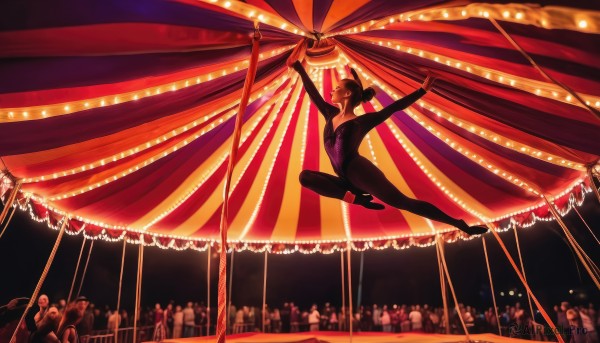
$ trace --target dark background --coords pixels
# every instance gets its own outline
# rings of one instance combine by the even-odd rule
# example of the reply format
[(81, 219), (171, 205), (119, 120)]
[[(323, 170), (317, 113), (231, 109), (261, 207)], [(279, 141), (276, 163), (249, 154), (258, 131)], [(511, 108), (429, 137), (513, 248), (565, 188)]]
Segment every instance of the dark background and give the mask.
[[(529, 285), (544, 307), (549, 310), (564, 299), (574, 304), (600, 304), (600, 293), (568, 244), (560, 227), (554, 222), (538, 222), (532, 227), (519, 230), (519, 239)], [(362, 304), (419, 304), (442, 305), (435, 247), (412, 247), (405, 250), (386, 249), (381, 251), (371, 250), (364, 252), (364, 271), (362, 293)], [(320, 306), (329, 301), (337, 308), (341, 303), (340, 252), (328, 255), (295, 253), (288, 255), (269, 254), (268, 260), (267, 303), (272, 307), (279, 307), (285, 301), (293, 301), (305, 310), (314, 302)], [(32, 220), (29, 214), (18, 210), (0, 241), (0, 304), (5, 304), (13, 297), (31, 296), (50, 253), (58, 232)], [(155, 247), (146, 247), (144, 253), (142, 304), (151, 305), (158, 301), (164, 305), (171, 300), (181, 305), (189, 300), (207, 303), (207, 253), (190, 250), (185, 251), (165, 250)], [(492, 302), (481, 239), (446, 244), (446, 256), (449, 270), (460, 302), (483, 309), (492, 306)], [(81, 294), (86, 296), (98, 306), (116, 307), (122, 243), (95, 240)], [(233, 299), (235, 305), (262, 306), (264, 253), (246, 252), (234, 253)], [(54, 302), (67, 297), (83, 239), (82, 235), (73, 236), (65, 234), (42, 290)], [(499, 307), (519, 301), (525, 306), (527, 300), (524, 288), (492, 235), (485, 234)], [(575, 211), (571, 210), (564, 219), (578, 241), (596, 264), (600, 264), (600, 248)], [(138, 245), (127, 244), (122, 306), (131, 312), (134, 302)], [(588, 194), (580, 212), (595, 233), (596, 237), (600, 236), (600, 206), (594, 194)], [(211, 259), (211, 306), (216, 308), (217, 296), (218, 257), (214, 254)], [(352, 252), (353, 302), (356, 307), (361, 252)], [(514, 234), (512, 230), (499, 234), (518, 262)], [(81, 273), (90, 242), (88, 239), (83, 255)], [(508, 296), (509, 290), (515, 290), (515, 296)]]

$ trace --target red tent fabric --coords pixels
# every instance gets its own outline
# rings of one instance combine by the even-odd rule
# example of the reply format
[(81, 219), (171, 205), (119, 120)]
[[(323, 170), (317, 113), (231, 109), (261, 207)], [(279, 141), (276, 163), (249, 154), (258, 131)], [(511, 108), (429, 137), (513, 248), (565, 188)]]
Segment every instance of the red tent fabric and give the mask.
[(304, 169), (333, 173), (322, 143), (323, 120), (307, 97), (296, 74), (285, 63), (296, 47), (309, 47), (301, 56), (313, 80), (325, 96), (354, 66), (365, 83), (377, 88), (376, 98), (360, 107), (357, 114), (377, 110), (419, 87), (429, 69), (440, 76), (432, 92), (369, 133), (359, 152), (379, 166), (406, 195), (432, 202), (452, 216), (505, 228), (511, 219), (519, 225), (530, 225), (538, 218), (550, 218), (542, 194), (552, 198), (565, 211), (590, 190), (587, 170), (597, 163), (600, 152), (600, 71), (600, 13), (596, 5), (585, 1), (547, 1), (542, 4), (470, 3), (462, 1), (288, 0), (211, 1), (117, 0), (82, 2), (66, 0), (59, 4), (31, 1), (0, 3), (0, 148), (5, 176), (0, 191), (5, 201), (15, 179), (23, 181), (17, 205), (30, 210), (36, 219), (55, 225), (65, 215), (69, 215), (69, 232), (110, 239), (141, 240), (166, 248), (203, 249), (218, 238), (223, 186), (234, 120), (248, 64), (254, 21), (259, 21), (262, 35), (260, 60), (250, 105), (243, 115), (242, 137), (229, 203), (229, 238), (236, 249), (314, 252), (333, 252), (352, 240), (356, 249), (431, 245), (433, 233), (442, 232), (448, 241), (462, 236), (451, 228), (390, 207), (382, 211), (371, 211), (323, 197), (299, 186), (298, 175)]

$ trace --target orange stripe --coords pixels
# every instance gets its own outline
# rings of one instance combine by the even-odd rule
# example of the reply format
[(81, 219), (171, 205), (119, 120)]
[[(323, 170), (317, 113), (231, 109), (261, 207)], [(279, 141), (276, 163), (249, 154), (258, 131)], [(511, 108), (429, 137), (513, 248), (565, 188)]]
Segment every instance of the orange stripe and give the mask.
[(345, 0), (334, 0), (326, 17), (323, 23), (321, 31), (326, 33), (330, 28), (332, 26), (342, 19), (346, 17), (370, 1), (371, 0), (355, 0), (351, 1)]
[(313, 31), (313, 0), (292, 0), (296, 11), (302, 23), (309, 31)]

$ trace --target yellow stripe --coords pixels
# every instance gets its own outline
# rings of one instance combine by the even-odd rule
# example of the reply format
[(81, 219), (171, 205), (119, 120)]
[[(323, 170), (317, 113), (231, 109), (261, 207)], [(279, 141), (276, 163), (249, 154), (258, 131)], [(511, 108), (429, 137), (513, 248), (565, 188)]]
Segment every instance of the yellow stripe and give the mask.
[(328, 32), (329, 28), (342, 19), (346, 17), (372, 0), (355, 0), (351, 1), (345, 0), (334, 0), (328, 13), (323, 23), (321, 32)]
[[(305, 147), (305, 127), (309, 117), (307, 112), (310, 107), (310, 101), (308, 96), (306, 95), (302, 104), (298, 104), (299, 99), (295, 98), (296, 105), (301, 107), (299, 113), (299, 119), (294, 136), (294, 140), (291, 151), (289, 160), (284, 192), (282, 200), (282, 205), (273, 231), (271, 236), (271, 240), (276, 241), (286, 241), (295, 239), (298, 225), (300, 204), (301, 200), (301, 186), (298, 178), (303, 166), (303, 161), (305, 157), (301, 150)], [(296, 157), (301, 155), (301, 159)]]
[[(263, 189), (269, 181), (270, 177), (269, 173), (272, 169), (278, 154), (280, 153), (280, 144), (289, 127), (290, 119), (293, 114), (293, 107), (289, 102), (286, 108), (280, 110), (281, 114), (281, 119), (271, 143), (269, 146), (256, 175), (248, 175), (245, 177), (253, 177), (252, 185), (245, 197), (242, 206), (231, 222), (229, 229), (229, 234), (232, 239), (244, 239), (246, 235), (253, 225), (263, 200)], [(298, 82), (290, 99), (296, 98), (302, 88)]]
[(314, 30), (313, 25), (313, 0), (293, 0), (294, 7), (302, 23), (306, 28), (307, 30), (312, 31)]
[[(223, 179), (209, 197), (196, 212), (192, 215), (184, 222), (172, 230), (172, 235), (180, 235), (187, 236), (192, 234), (204, 226), (210, 217), (221, 205), (223, 201)], [(168, 197), (163, 203), (169, 205), (174, 203), (182, 197), (185, 192), (189, 192), (199, 181), (201, 174), (207, 170), (203, 164), (182, 184), (174, 194)], [(266, 134), (269, 125), (266, 123), (256, 137), (261, 137), (261, 139), (254, 139), (246, 153), (240, 159), (236, 165), (244, 167), (251, 154)], [(231, 142), (229, 138), (218, 150), (219, 151), (213, 155), (220, 156), (229, 152), (231, 147)], [(253, 126), (259, 118), (257, 115), (252, 123), (242, 126), (242, 138)], [(234, 185), (239, 178), (242, 168), (234, 168), (232, 179)], [(261, 110), (269, 105), (268, 103), (262, 106)], [(272, 112), (268, 116), (273, 117)], [(273, 121), (270, 117), (268, 121)]]

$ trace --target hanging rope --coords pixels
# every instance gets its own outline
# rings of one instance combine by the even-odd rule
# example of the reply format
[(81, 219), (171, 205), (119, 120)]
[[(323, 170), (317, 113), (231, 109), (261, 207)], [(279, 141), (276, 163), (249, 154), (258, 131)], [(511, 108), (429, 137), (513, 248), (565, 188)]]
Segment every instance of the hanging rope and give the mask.
[(22, 184), (22, 180), (17, 180), (14, 184), (13, 188), (9, 196), (1, 213), (0, 214), (0, 224), (4, 223), (4, 221), (8, 213), (8, 212), (12, 207)]
[(139, 318), (141, 291), (142, 272), (143, 262), (144, 240), (143, 233), (140, 237), (140, 242), (138, 256), (138, 268), (136, 278), (136, 294), (134, 314), (133, 342), (133, 343), (137, 343), (138, 339), (137, 325)]
[(121, 263), (120, 274), (119, 281), (118, 296), (116, 308), (116, 312), (117, 316), (115, 332), (114, 343), (118, 343), (118, 332), (120, 324), (120, 316), (119, 314), (121, 298), (122, 284), (123, 273), (124, 267), (126, 248), (126, 240), (127, 239), (123, 238), (122, 260)]
[(588, 170), (587, 170), (590, 181), (591, 186), (596, 196), (598, 201), (600, 202), (600, 192), (597, 187), (594, 180), (594, 173), (592, 168), (588, 168)]
[[(556, 326), (547, 313), (541, 305), (531, 290), (529, 286), (516, 264), (500, 237), (493, 227), (489, 226), (490, 230), (489, 231), (493, 234), (506, 256), (521, 281), (533, 300), (543, 317), (546, 321), (552, 328), (556, 328)], [(565, 343), (562, 337), (558, 332), (558, 330), (552, 330), (557, 338), (559, 343)]]
[(462, 326), (464, 330), (467, 341), (471, 341), (470, 336), (465, 323), (461, 312), (459, 306), (452, 282), (450, 277), (445, 259), (443, 244), (443, 240), (440, 239), (438, 234), (436, 237), (437, 243), (436, 245), (439, 250), (439, 254), (442, 264), (453, 298), (455, 304), (455, 308), (459, 317)]
[(84, 236), (77, 262), (75, 271), (70, 289), (67, 299), (67, 304), (70, 303), (72, 294), (74, 289), (75, 283), (77, 277), (80, 264), (82, 255), (85, 245), (87, 238)]
[(11, 208), (11, 213), (2, 230), (2, 232), (0, 232), (0, 238), (2, 237), (8, 227), (9, 224), (16, 210), (16, 206), (15, 206)]
[(351, 264), (351, 243), (349, 240), (347, 243), (347, 264), (348, 286), (348, 295), (349, 307), (348, 311), (349, 321), (349, 329), (350, 343), (352, 343), (353, 335), (353, 312), (352, 291), (352, 287)]
[(207, 336), (210, 335), (210, 323), (211, 325), (210, 319), (211, 315), (210, 311), (211, 303), (210, 304), (211, 296), (210, 292), (211, 286), (210, 288), (211, 282), (210, 278), (211, 270), (211, 244), (208, 244), (207, 253)]
[[(524, 279), (527, 280), (524, 265), (520, 248), (519, 240), (517, 232), (517, 228), (516, 224), (513, 223), (513, 230), (514, 232), (517, 249), (518, 254), (520, 262), (521, 270), (523, 274)], [(535, 315), (534, 313), (530, 295), (527, 292), (528, 301), (532, 318), (533, 319), (535, 319)]]
[[(345, 314), (344, 319), (344, 327), (346, 326), (346, 322), (345, 321), (348, 317), (346, 306), (345, 283), (344, 261), (344, 251), (340, 249), (341, 272), (341, 276), (342, 294), (342, 313)], [(339, 323), (342, 323), (341, 319)]]
[(442, 297), (444, 310), (444, 322), (445, 326), (446, 334), (450, 334), (449, 318), (449, 314), (447, 300), (447, 295), (443, 268), (440, 256), (440, 252), (436, 246), (436, 251), (440, 281)]
[(535, 62), (525, 50), (500, 26), (495, 19), (490, 17), (489, 19), (491, 22), (506, 39), (512, 44), (514, 48), (520, 52), (541, 75), (549, 81), (555, 84), (560, 87), (566, 91), (575, 98), (590, 112), (594, 115), (595, 118), (600, 120), (600, 112), (595, 109), (587, 104), (579, 95), (566, 85), (559, 81), (555, 79), (548, 74)]
[(264, 263), (264, 271), (263, 290), (262, 319), (262, 332), (265, 333), (265, 323), (267, 314), (266, 311), (266, 292), (268, 264), (268, 252), (269, 251), (265, 250)]
[(76, 297), (79, 297), (81, 292), (82, 287), (84, 282), (85, 277), (87, 273), (87, 269), (89, 262), (91, 254), (94, 244), (94, 240), (92, 240), (90, 246), (87, 257), (83, 272), (82, 277), (78, 290)]
[(599, 245), (600, 245), (600, 242), (591, 229), (587, 223), (581, 215), (579, 211), (577, 209), (575, 205), (572, 206), (574, 207), (572, 207), (578, 215), (584, 224), (590, 232), (591, 234)]
[(227, 274), (227, 255), (226, 257), (227, 247), (228, 213), (228, 204), (230, 187), (233, 169), (235, 165), (238, 146), (241, 134), (242, 121), (249, 99), (256, 74), (259, 51), (259, 42), (261, 35), (258, 26), (258, 22), (255, 22), (255, 29), (252, 44), (252, 52), (245, 82), (243, 89), (240, 103), (236, 118), (226, 178), (224, 184), (224, 198), (221, 215), (220, 226), (220, 231), (221, 247), (219, 269), (218, 296), (217, 340), (218, 343), (224, 343), (227, 329), (227, 296), (226, 292)]
[(501, 337), (501, 331), (501, 327), (499, 318), (498, 309), (495, 297), (495, 293), (493, 284), (491, 271), (486, 245), (485, 237), (482, 237), (482, 242), (484, 250), (484, 254), (485, 256), (488, 273), (490, 284), (493, 301), (493, 303), (495, 314), (497, 321), (498, 332)]
[(55, 256), (63, 235), (69, 219), (65, 216), (63, 219), (62, 225), (56, 240), (46, 264), (44, 268), (41, 276), (37, 284), (26, 308), (21, 317), (9, 342), (14, 343), (16, 335), (23, 322), (29, 311), (33, 306), (37, 299), (41, 288), (52, 264)]
[(583, 265), (586, 270), (592, 279), (598, 289), (600, 289), (600, 275), (598, 268), (588, 255), (584, 252), (582, 247), (578, 244), (568, 229), (566, 225), (562, 220), (559, 214), (555, 208), (553, 203), (548, 200), (546, 196), (543, 197), (547, 204), (549, 209), (557, 222), (562, 229), (566, 236), (568, 241), (572, 246)]

